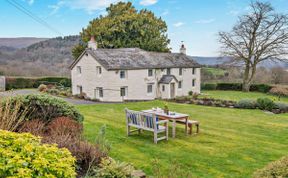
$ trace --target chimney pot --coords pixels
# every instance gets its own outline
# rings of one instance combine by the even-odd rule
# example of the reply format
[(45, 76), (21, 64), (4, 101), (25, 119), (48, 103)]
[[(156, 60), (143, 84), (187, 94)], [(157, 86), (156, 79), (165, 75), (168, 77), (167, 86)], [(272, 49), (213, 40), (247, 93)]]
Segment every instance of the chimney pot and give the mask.
[(95, 40), (94, 36), (91, 36), (90, 41), (88, 43), (88, 48), (94, 50), (98, 49), (97, 48), (97, 42)]
[(182, 40), (182, 44), (180, 50), (180, 54), (182, 54), (186, 55), (186, 48), (183, 41)]

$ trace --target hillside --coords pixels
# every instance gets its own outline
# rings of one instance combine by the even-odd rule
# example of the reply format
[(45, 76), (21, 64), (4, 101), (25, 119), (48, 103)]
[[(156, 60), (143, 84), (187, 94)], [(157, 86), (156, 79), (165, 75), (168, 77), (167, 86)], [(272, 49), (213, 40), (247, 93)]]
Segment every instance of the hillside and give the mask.
[[(0, 72), (4, 72), (5, 75), (10, 75), (33, 76), (69, 76), (69, 70), (68, 68), (73, 59), (71, 53), (72, 47), (78, 43), (80, 39), (79, 36), (68, 36), (66, 37), (59, 37), (46, 40), (35, 43), (24, 48), (18, 49), (12, 47), (8, 47), (4, 46), (0, 47)], [(0, 44), (5, 44), (2, 41)]]
[(49, 38), (41, 38), (27, 37), (24, 37), (20, 38), (0, 38), (0, 47), (7, 46), (5, 47), (17, 48), (15, 49), (25, 48), (33, 44), (43, 41), (47, 40)]

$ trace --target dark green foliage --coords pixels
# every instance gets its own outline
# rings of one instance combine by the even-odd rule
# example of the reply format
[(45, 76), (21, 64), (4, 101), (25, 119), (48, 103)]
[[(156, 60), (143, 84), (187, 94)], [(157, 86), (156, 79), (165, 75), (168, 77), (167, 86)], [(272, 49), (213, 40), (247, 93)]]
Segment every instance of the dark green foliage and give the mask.
[(76, 108), (62, 99), (43, 94), (31, 94), (33, 95), (28, 95), (13, 97), (12, 100), (16, 102), (17, 101), (21, 102), (23, 108), (29, 106), (29, 109), (27, 114), (27, 118), (31, 120), (32, 119), (40, 119), (46, 121), (44, 122), (49, 122), (58, 117), (60, 117), (65, 116), (73, 119), (79, 122), (82, 122), (84, 118)]
[(262, 92), (263, 93), (268, 93), (272, 87), (272, 86), (265, 84), (252, 84), (250, 87), (250, 91)]
[(73, 46), (72, 52), (73, 58), (76, 60), (83, 52), (87, 47), (88, 46), (83, 44), (80, 44), (76, 45), (74, 48)]
[[(120, 2), (116, 4), (112, 4), (106, 9), (107, 15), (105, 16), (101, 16), (97, 18), (92, 20), (89, 24), (80, 34), (82, 38), (83, 42), (88, 42), (93, 35), (97, 41), (99, 48), (133, 48), (137, 47), (148, 51), (167, 52), (170, 50), (168, 46), (170, 42), (167, 35), (167, 27), (166, 22), (159, 18), (154, 15), (154, 13), (146, 9), (141, 10), (139, 11), (133, 6), (131, 2)], [(79, 54), (79, 50), (77, 53)]]
[(6, 90), (16, 89), (31, 88), (38, 88), (40, 84), (44, 84), (48, 85), (49, 84), (58, 85), (66, 87), (71, 87), (71, 80), (70, 78), (60, 77), (54, 77), (36, 78), (21, 78), (11, 77), (7, 77), (6, 80)]
[(287, 178), (288, 176), (288, 156), (286, 156), (277, 161), (275, 161), (271, 163), (262, 169), (259, 170), (254, 173), (253, 177), (256, 178)]
[(217, 86), (217, 84), (215, 83), (205, 83), (201, 85), (201, 89), (204, 90), (216, 90)]
[(188, 94), (190, 96), (194, 95), (193, 94), (193, 91), (189, 91)]
[(265, 110), (270, 111), (276, 107), (275, 102), (268, 98), (258, 98), (257, 101), (257, 107), (262, 110)]
[(243, 100), (238, 101), (235, 107), (237, 108), (248, 109), (256, 109), (257, 105), (256, 101), (252, 100), (245, 99)]
[(219, 90), (226, 90), (241, 91), (242, 89), (242, 84), (238, 83), (218, 83), (216, 89)]

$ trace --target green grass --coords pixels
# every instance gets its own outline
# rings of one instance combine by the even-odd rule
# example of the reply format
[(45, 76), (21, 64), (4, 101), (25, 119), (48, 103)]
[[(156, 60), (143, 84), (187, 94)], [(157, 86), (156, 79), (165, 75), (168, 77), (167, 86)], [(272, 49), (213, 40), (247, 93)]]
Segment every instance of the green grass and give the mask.
[(288, 102), (288, 97), (281, 97), (281, 99), (282, 100), (278, 101), (278, 97), (271, 95), (263, 93), (257, 92), (250, 92), (232, 91), (226, 91), (214, 90), (208, 91), (208, 90), (206, 91), (200, 91), (204, 94), (203, 95), (199, 97), (209, 97), (217, 99), (229, 100), (238, 101), (242, 99), (255, 99), (263, 97), (269, 98), (276, 101), (277, 102)]
[(226, 71), (220, 68), (214, 68), (204, 67), (206, 68), (202, 68), (202, 70), (207, 71), (205, 72), (212, 74), (210, 75), (219, 76), (224, 76), (224, 75)]
[(202, 106), (181, 104), (169, 103), (170, 110), (188, 114), (194, 119), (200, 121), (201, 125), (200, 127), (201, 133), (196, 136), (186, 136), (182, 124), (177, 127), (177, 134), (175, 139), (170, 138), (169, 141), (162, 141), (157, 144), (153, 144), (153, 137), (151, 133), (147, 132), (141, 135), (126, 136), (126, 129), (124, 111), (125, 107), (136, 110), (148, 109), (156, 106), (163, 107), (163, 102), (159, 101), (153, 101), (149, 102), (145, 102), (121, 104), (110, 104), (88, 105), (77, 106), (81, 112), (85, 117), (84, 125), (85, 131), (85, 137), (93, 143), (100, 127), (105, 124), (107, 127), (107, 138), (112, 145), (110, 156), (118, 160), (132, 163), (136, 168), (144, 170), (149, 175), (153, 175), (153, 166), (156, 160), (160, 163), (156, 166), (161, 170), (162, 174), (167, 175), (174, 168), (178, 166), (181, 173), (188, 172), (195, 177), (250, 177), (254, 171), (265, 166), (269, 162), (276, 160), (287, 154), (288, 140), (288, 114), (276, 115), (270, 115), (258, 110), (245, 110)]

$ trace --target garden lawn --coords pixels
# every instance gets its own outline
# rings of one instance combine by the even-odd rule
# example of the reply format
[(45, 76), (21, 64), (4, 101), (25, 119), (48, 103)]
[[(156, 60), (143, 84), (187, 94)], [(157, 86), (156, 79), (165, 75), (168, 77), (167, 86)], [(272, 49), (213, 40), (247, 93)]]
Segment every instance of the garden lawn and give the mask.
[[(126, 107), (134, 110), (142, 110), (154, 107), (163, 107), (163, 101), (146, 102), (119, 104), (109, 104), (87, 105), (77, 106), (82, 114), (85, 116), (84, 126), (85, 137), (93, 143), (101, 125), (107, 125), (106, 135), (112, 146), (110, 156), (121, 161), (130, 162), (138, 169), (142, 169), (149, 175), (153, 175), (153, 166), (159, 168), (162, 174), (167, 176), (172, 171), (181, 177), (180, 173), (190, 172), (193, 177), (250, 177), (254, 171), (265, 166), (269, 162), (277, 160), (283, 156), (288, 154), (288, 114), (276, 115), (267, 114), (259, 110), (245, 110), (202, 106), (171, 103), (168, 104), (170, 110), (188, 114), (194, 119), (200, 121), (200, 134), (196, 136), (185, 136), (183, 124), (178, 126), (175, 139), (169, 138), (169, 141), (161, 141), (157, 144), (152, 143), (153, 138), (152, 133), (146, 132), (140, 136), (136, 134), (130, 137), (126, 137), (126, 124), (124, 110)], [(169, 135), (171, 136), (171, 126)]]
[(278, 98), (279, 97), (268, 94), (257, 92), (249, 92), (233, 91), (229, 91), (211, 90), (205, 90), (207, 91), (202, 91), (200, 92), (204, 95), (199, 96), (202, 98), (205, 97), (218, 99), (227, 100), (238, 101), (242, 99), (252, 99), (256, 100), (256, 99), (265, 97), (273, 100), (276, 102), (288, 102), (288, 97), (281, 97), (280, 101), (278, 101)]

